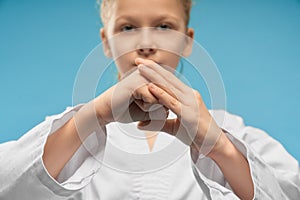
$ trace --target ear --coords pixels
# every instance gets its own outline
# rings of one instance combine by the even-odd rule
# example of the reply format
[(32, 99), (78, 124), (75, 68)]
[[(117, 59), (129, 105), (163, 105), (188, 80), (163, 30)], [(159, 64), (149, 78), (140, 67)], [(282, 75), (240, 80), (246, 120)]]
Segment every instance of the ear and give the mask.
[(110, 58), (112, 57), (112, 55), (110, 47), (107, 39), (106, 33), (103, 27), (102, 29), (101, 27), (100, 31), (100, 35), (102, 42), (103, 46), (103, 50), (105, 55), (106, 56)]
[(186, 40), (186, 44), (182, 54), (185, 57), (191, 56), (190, 55), (192, 52), (193, 47), (194, 33), (194, 29), (190, 28), (188, 28), (186, 34), (187, 35)]

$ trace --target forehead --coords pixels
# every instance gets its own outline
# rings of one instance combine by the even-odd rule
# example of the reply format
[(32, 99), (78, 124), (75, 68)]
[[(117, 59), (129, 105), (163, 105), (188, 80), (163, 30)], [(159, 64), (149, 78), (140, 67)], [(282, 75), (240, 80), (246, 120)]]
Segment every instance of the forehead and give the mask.
[(167, 15), (165, 14), (184, 20), (185, 15), (182, 3), (180, 0), (115, 0), (115, 2), (113, 6), (113, 16), (117, 17), (120, 16), (124, 15), (141, 16), (148, 18), (152, 17), (155, 15)]

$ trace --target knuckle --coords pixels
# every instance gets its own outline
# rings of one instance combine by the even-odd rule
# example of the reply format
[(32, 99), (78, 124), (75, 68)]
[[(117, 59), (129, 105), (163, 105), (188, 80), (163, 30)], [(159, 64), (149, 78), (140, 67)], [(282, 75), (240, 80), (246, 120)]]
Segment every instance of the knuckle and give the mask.
[(152, 105), (156, 103), (157, 103), (157, 99), (155, 98), (150, 98), (152, 99), (149, 99), (148, 103), (150, 104), (148, 105)]
[(152, 103), (156, 101), (155, 97), (153, 97), (153, 95), (149, 93), (143, 93), (142, 98), (142, 99), (144, 102), (145, 103), (151, 104)]
[(134, 98), (139, 99), (139, 94), (137, 90), (133, 91), (132, 95), (133, 95)]
[(147, 112), (149, 109), (146, 107), (142, 106), (141, 109), (143, 112)]
[(159, 95), (163, 97), (163, 95), (164, 97), (166, 93), (164, 92), (166, 91), (161, 90), (159, 91)]
[(200, 93), (199, 92), (194, 90), (194, 93), (195, 97), (198, 101), (202, 101), (202, 97)]
[(151, 103), (153, 101), (151, 97), (146, 95), (143, 95), (143, 101), (146, 103)]
[(176, 99), (172, 99), (171, 101), (170, 99), (170, 107), (172, 108), (176, 108), (178, 105), (178, 101)]

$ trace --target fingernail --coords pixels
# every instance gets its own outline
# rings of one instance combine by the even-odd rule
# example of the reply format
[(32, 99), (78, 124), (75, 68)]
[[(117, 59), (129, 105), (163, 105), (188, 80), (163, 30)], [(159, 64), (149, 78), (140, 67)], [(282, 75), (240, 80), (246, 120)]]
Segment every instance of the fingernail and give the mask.
[(144, 70), (146, 66), (142, 64), (140, 64), (139, 66), (138, 64), (138, 69), (143, 70)]
[(136, 60), (141, 62), (145, 60), (143, 59), (138, 57)]

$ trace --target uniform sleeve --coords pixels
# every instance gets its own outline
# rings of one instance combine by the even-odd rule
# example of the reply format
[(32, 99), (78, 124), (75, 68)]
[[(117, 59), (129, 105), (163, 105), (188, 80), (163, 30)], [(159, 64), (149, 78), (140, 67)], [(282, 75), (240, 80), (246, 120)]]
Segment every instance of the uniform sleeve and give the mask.
[[(212, 115), (221, 128), (225, 130), (228, 137), (232, 142), (247, 159), (250, 167), (252, 179), (255, 187), (255, 199), (261, 199), (265, 200), (270, 199), (288, 199), (295, 200), (300, 198), (300, 170), (298, 161), (291, 156), (278, 141), (275, 140), (262, 130), (249, 126), (245, 126), (241, 117), (230, 114), (224, 111), (219, 110), (217, 111), (211, 111)], [(207, 177), (211, 176), (221, 185), (229, 189), (231, 188), (221, 175), (213, 177), (211, 171), (206, 173)], [(213, 164), (214, 169), (213, 171), (220, 174), (220, 170)], [(198, 164), (197, 168), (201, 171), (202, 166)]]
[(42, 157), (45, 144), (48, 136), (64, 125), (83, 105), (79, 105), (73, 108), (68, 108), (62, 113), (58, 115), (47, 117), (46, 120), (35, 127), (24, 135), (18, 140), (0, 144), (0, 200), (27, 199), (66, 199), (66, 197), (73, 199), (78, 199), (82, 194), (81, 189), (89, 183), (95, 173), (101, 166), (99, 161), (102, 156), (106, 139), (103, 134), (92, 133), (85, 141), (84, 144), (77, 151), (61, 172), (57, 181), (50, 176), (43, 163)]

